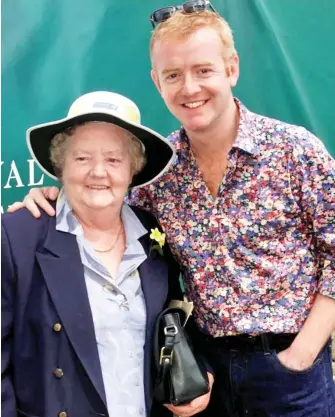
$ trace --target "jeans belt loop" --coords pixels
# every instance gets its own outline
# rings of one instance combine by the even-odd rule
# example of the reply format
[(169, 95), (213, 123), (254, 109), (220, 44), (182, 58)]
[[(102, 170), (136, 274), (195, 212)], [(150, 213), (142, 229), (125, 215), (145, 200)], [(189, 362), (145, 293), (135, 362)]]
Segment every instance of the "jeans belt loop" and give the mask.
[(264, 334), (264, 333), (260, 335), (261, 337), (262, 344), (264, 352), (265, 355), (269, 355), (271, 354), (269, 344), (269, 340), (267, 334)]

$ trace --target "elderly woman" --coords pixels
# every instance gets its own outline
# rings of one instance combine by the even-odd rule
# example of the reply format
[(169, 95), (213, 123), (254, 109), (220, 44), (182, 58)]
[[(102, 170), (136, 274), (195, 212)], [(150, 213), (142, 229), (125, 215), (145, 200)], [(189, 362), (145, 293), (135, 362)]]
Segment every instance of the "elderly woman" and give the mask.
[[(62, 181), (63, 189), (56, 206), (56, 218), (42, 214), (41, 220), (34, 219), (25, 209), (2, 217), (2, 411), (4, 416), (73, 417), (104, 416), (147, 416), (152, 409), (152, 393), (155, 375), (152, 371), (151, 347), (155, 320), (169, 296), (178, 296), (178, 269), (171, 258), (167, 247), (163, 247), (164, 256), (153, 255), (155, 243), (150, 237), (157, 224), (149, 214), (126, 205), (123, 200), (130, 187), (149, 183), (166, 169), (174, 158), (174, 150), (164, 138), (140, 124), (137, 106), (127, 98), (109, 92), (95, 92), (84, 95), (75, 101), (64, 119), (30, 128), (27, 133), (28, 145), (34, 159), (45, 173)], [(154, 414), (161, 417), (168, 409), (160, 408)], [(165, 236), (159, 236), (159, 245), (163, 245)]]

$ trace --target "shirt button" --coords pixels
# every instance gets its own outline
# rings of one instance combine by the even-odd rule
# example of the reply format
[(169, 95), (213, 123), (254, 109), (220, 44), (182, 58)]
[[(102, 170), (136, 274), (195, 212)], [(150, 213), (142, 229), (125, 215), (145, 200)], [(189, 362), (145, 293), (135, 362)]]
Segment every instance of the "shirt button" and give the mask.
[(108, 284), (104, 284), (103, 286), (103, 290), (108, 293), (113, 292), (111, 293), (115, 292), (113, 290), (113, 286), (107, 283)]
[(141, 407), (139, 410), (139, 414), (142, 415), (144, 414), (144, 408)]
[(133, 356), (133, 352), (131, 351), (129, 351), (128, 354), (131, 359)]
[(56, 368), (54, 371), (54, 375), (58, 378), (62, 378), (64, 374), (62, 369), (60, 368)]
[(59, 413), (58, 416), (59, 417), (67, 417), (68, 416), (66, 412), (64, 411), (63, 411)]
[(122, 294), (118, 294), (117, 296), (116, 294), (116, 299), (119, 305), (119, 306), (123, 306), (121, 305), (126, 302), (126, 297)]
[(56, 322), (53, 326), (53, 330), (56, 332), (60, 332), (62, 328), (62, 325), (60, 323)]
[(136, 380), (135, 383), (136, 386), (139, 386), (140, 385), (140, 381), (138, 380)]

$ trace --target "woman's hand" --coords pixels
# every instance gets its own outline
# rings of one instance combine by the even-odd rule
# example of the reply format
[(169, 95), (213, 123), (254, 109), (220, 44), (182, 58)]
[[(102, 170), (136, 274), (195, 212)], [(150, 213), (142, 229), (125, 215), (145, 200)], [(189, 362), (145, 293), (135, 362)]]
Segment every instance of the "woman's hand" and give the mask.
[(48, 186), (50, 187), (34, 188), (30, 189), (29, 193), (27, 194), (22, 202), (16, 202), (9, 206), (7, 212), (11, 213), (19, 209), (24, 208), (28, 209), (32, 214), (36, 218), (40, 217), (41, 213), (40, 212), (39, 207), (45, 211), (48, 215), (53, 216), (56, 214), (54, 209), (47, 200), (56, 200), (59, 193), (59, 188), (54, 186)]
[(209, 387), (210, 389), (208, 393), (193, 400), (188, 404), (179, 406), (174, 406), (170, 404), (165, 404), (165, 408), (166, 407), (178, 417), (189, 417), (201, 412), (201, 411), (205, 410), (209, 403), (212, 387), (214, 380), (213, 374), (208, 373)]

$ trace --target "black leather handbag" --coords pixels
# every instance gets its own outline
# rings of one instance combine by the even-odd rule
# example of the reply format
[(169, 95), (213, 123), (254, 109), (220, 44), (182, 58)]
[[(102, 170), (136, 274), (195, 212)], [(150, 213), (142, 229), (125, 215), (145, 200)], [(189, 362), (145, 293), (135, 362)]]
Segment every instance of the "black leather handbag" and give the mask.
[(154, 343), (154, 357), (158, 373), (154, 393), (155, 398), (159, 403), (178, 405), (185, 404), (196, 398), (209, 392), (209, 384), (206, 370), (200, 358), (197, 358), (193, 353), (191, 344), (184, 327), (188, 317), (183, 308), (173, 307), (165, 310), (159, 315), (156, 324)]

